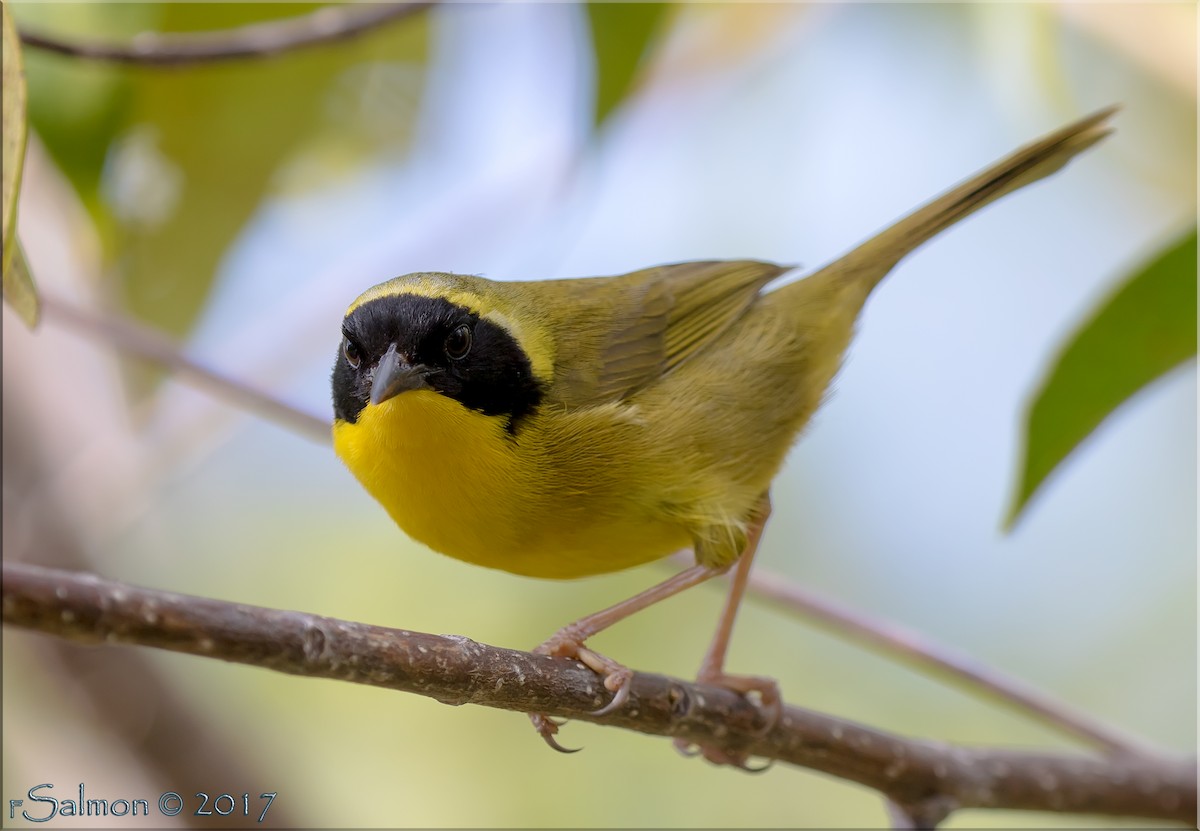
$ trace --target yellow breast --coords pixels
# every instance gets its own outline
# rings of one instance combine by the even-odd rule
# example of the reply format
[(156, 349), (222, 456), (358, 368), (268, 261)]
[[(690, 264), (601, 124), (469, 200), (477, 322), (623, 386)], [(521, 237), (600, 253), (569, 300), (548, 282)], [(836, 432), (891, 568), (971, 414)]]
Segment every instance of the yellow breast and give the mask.
[(484, 415), (432, 391), (418, 389), (362, 410), (356, 423), (336, 421), (333, 433), (335, 450), (359, 481), (409, 536), (435, 550), (465, 561), (529, 576), (568, 578), (613, 571), (654, 560), (691, 544), (682, 526), (656, 517), (621, 482), (610, 466), (595, 459), (583, 469), (574, 463), (575, 456), (557, 459), (536, 424), (523, 430), (519, 440), (507, 431), (505, 418)]

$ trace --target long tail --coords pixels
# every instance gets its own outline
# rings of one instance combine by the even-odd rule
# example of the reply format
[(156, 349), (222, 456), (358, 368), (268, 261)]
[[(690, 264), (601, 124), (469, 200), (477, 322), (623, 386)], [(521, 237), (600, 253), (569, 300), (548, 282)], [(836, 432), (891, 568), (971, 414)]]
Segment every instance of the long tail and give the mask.
[(958, 186), (919, 208), (799, 283), (821, 283), (830, 279), (855, 283), (862, 290), (862, 300), (902, 258), (935, 235), (995, 200), (1058, 171), (1073, 157), (1110, 134), (1113, 129), (1106, 123), (1119, 107), (1113, 106), (1082, 119), (1023, 147)]

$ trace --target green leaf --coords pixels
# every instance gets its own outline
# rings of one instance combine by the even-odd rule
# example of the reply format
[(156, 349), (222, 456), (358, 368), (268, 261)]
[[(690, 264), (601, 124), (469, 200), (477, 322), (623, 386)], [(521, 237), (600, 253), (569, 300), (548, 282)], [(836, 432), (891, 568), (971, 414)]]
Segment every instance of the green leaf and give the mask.
[(1193, 229), (1136, 272), (1088, 320), (1065, 347), (1035, 396), (1026, 416), (1024, 470), (1005, 524), (1010, 530), (1046, 479), (1112, 412), (1150, 382), (1197, 354), (1197, 231)]
[(6, 3), (0, 5), (0, 24), (2, 28), (2, 91), (3, 99), (2, 122), (2, 184), (0, 191), (2, 205), (0, 257), (4, 298), (30, 327), (36, 324), (38, 316), (38, 299), (37, 292), (16, 239), (17, 207), (27, 134), (25, 81), (19, 40)]
[(629, 94), (635, 85), (638, 69), (647, 47), (660, 25), (669, 4), (663, 3), (588, 2), (587, 9), (590, 23), (595, 64), (596, 88), (593, 126), (598, 128)]

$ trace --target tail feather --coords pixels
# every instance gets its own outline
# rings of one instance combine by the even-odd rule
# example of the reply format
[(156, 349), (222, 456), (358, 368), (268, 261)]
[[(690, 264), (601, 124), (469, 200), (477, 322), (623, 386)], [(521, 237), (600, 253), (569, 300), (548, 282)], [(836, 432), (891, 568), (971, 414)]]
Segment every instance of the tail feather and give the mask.
[(1097, 112), (1025, 146), (906, 216), (814, 274), (812, 278), (850, 279), (861, 285), (863, 299), (903, 257), (937, 234), (993, 201), (1058, 171), (1073, 157), (1109, 135), (1113, 131), (1107, 122), (1119, 107), (1113, 106)]

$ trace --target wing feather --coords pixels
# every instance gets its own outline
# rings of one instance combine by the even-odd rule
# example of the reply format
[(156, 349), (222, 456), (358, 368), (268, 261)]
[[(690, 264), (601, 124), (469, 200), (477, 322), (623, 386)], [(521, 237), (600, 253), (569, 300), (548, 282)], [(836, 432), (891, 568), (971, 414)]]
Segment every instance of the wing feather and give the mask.
[[(747, 260), (743, 261), (703, 261), (660, 266), (617, 277), (596, 280), (556, 281), (567, 302), (574, 304), (577, 315), (567, 314), (556, 339), (559, 346), (552, 397), (569, 408), (625, 400), (700, 352), (745, 313), (765, 285), (792, 267)], [(600, 333), (599, 337), (588, 337), (583, 328)]]

